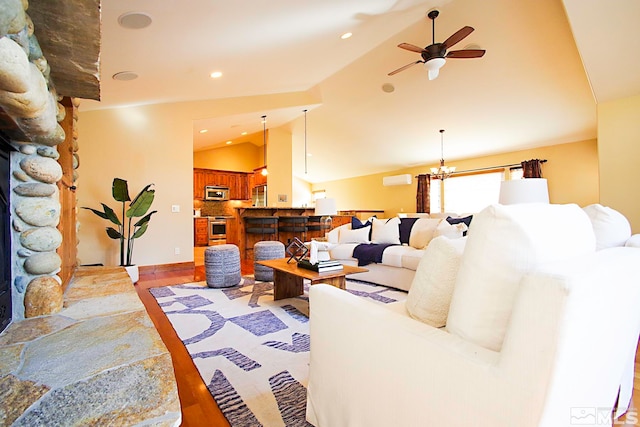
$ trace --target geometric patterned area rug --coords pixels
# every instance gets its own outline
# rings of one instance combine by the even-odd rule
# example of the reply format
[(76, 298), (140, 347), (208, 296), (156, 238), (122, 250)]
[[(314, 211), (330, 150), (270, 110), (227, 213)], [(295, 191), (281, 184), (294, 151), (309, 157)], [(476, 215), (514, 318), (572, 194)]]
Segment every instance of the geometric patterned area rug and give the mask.
[[(306, 390), (309, 366), (308, 284), (302, 297), (273, 301), (273, 286), (271, 282), (255, 282), (252, 276), (244, 276), (239, 286), (222, 289), (208, 288), (204, 282), (149, 289), (170, 321), (192, 358), (200, 374), (220, 409), (233, 427), (250, 426), (309, 426), (305, 419), (306, 407)], [(406, 299), (406, 293), (370, 283), (347, 280), (347, 291), (366, 299), (384, 304)]]

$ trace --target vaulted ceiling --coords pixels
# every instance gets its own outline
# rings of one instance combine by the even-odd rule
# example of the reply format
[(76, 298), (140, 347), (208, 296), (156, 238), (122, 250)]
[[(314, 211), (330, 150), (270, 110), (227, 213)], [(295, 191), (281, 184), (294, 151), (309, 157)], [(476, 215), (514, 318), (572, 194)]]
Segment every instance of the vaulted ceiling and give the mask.
[[(440, 158), (440, 129), (445, 129), (445, 159), (452, 160), (539, 146), (596, 138), (596, 103), (640, 93), (639, 37), (634, 30), (634, 18), (640, 15), (638, 0), (613, 0), (605, 5), (599, 0), (489, 0), (481, 2), (473, 0), (340, 0), (212, 1), (140, 0), (131, 2), (102, 2), (101, 101), (82, 101), (81, 111), (133, 105), (215, 99), (221, 107), (209, 117), (194, 117), (194, 144), (183, 148), (189, 150), (220, 146), (230, 139), (239, 144), (262, 130), (260, 116), (267, 114), (269, 127), (286, 126), (293, 134), (294, 158), (299, 158), (294, 173), (311, 182), (389, 171), (419, 164), (434, 163)], [(429, 81), (421, 64), (390, 77), (387, 73), (420, 57), (396, 46), (403, 42), (424, 46), (431, 44), (431, 23), (424, 14), (435, 7), (440, 11), (435, 28), (437, 43), (467, 24), (476, 30), (453, 48), (477, 47), (488, 51), (482, 59), (449, 59), (437, 79)], [(126, 29), (117, 24), (120, 16), (131, 11), (146, 13), (153, 21), (144, 29)], [(308, 109), (309, 174), (301, 170), (303, 155), (303, 109)], [(134, 72), (139, 78), (127, 81), (115, 80), (110, 76), (123, 71)], [(209, 73), (220, 70), (223, 75), (213, 80)], [(353, 37), (342, 41), (341, 34), (352, 31)], [(255, 112), (246, 106), (256, 104)]]

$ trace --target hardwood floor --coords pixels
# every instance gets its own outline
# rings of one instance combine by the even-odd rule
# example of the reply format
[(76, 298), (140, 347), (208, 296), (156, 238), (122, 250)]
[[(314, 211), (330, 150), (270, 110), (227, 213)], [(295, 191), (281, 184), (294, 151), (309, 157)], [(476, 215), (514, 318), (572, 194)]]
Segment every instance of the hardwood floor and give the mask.
[(136, 286), (138, 294), (172, 357), (182, 411), (182, 427), (196, 427), (207, 426), (219, 427), (230, 426), (216, 404), (199, 374), (190, 356), (171, 325), (154, 298), (149, 292), (149, 288), (173, 285), (204, 280), (204, 266), (196, 266), (195, 269), (145, 274), (140, 274), (140, 279)]
[[(229, 425), (216, 404), (199, 374), (191, 358), (165, 315), (149, 292), (149, 288), (173, 285), (205, 280), (204, 267), (196, 263), (195, 269), (141, 274), (140, 279), (136, 286), (138, 294), (164, 342), (172, 356), (182, 410), (182, 427), (199, 427), (203, 426), (220, 427)], [(633, 409), (629, 419), (638, 418), (640, 407), (640, 347), (636, 355), (634, 390), (633, 400), (631, 405)], [(253, 264), (250, 262), (242, 262), (242, 274), (253, 274)], [(624, 424), (616, 423), (615, 426), (640, 426), (639, 422)]]

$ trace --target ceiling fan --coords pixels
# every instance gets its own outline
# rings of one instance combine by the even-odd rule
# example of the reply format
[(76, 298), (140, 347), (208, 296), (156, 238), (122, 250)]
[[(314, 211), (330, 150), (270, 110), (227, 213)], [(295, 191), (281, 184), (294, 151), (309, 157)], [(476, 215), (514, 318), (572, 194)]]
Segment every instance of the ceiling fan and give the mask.
[(427, 17), (432, 20), (433, 41), (431, 45), (421, 48), (412, 44), (404, 43), (399, 44), (398, 47), (421, 54), (422, 59), (411, 63), (392, 71), (387, 75), (391, 76), (419, 63), (424, 63), (427, 70), (429, 80), (433, 80), (438, 76), (440, 68), (446, 64), (446, 58), (477, 58), (481, 57), (485, 54), (485, 50), (479, 49), (466, 49), (447, 52), (447, 49), (456, 44), (473, 32), (474, 28), (467, 26), (462, 28), (452, 35), (442, 43), (435, 43), (435, 20), (439, 14), (439, 10), (432, 10), (428, 12)]

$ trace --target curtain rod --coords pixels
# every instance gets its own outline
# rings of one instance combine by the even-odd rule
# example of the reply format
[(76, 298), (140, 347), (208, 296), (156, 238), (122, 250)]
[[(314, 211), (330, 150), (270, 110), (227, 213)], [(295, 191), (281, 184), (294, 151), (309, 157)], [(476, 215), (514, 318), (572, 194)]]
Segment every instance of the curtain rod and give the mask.
[[(515, 164), (510, 164), (480, 168), (468, 170), (460, 171), (456, 171), (450, 174), (453, 175), (467, 173), (485, 171), (487, 170), (502, 169), (509, 167), (510, 168), (521, 168), (523, 164), (519, 163), (513, 163)], [(541, 160), (540, 159), (540, 163), (545, 163), (548, 161), (545, 159)], [(413, 177), (417, 179), (417, 176)]]

